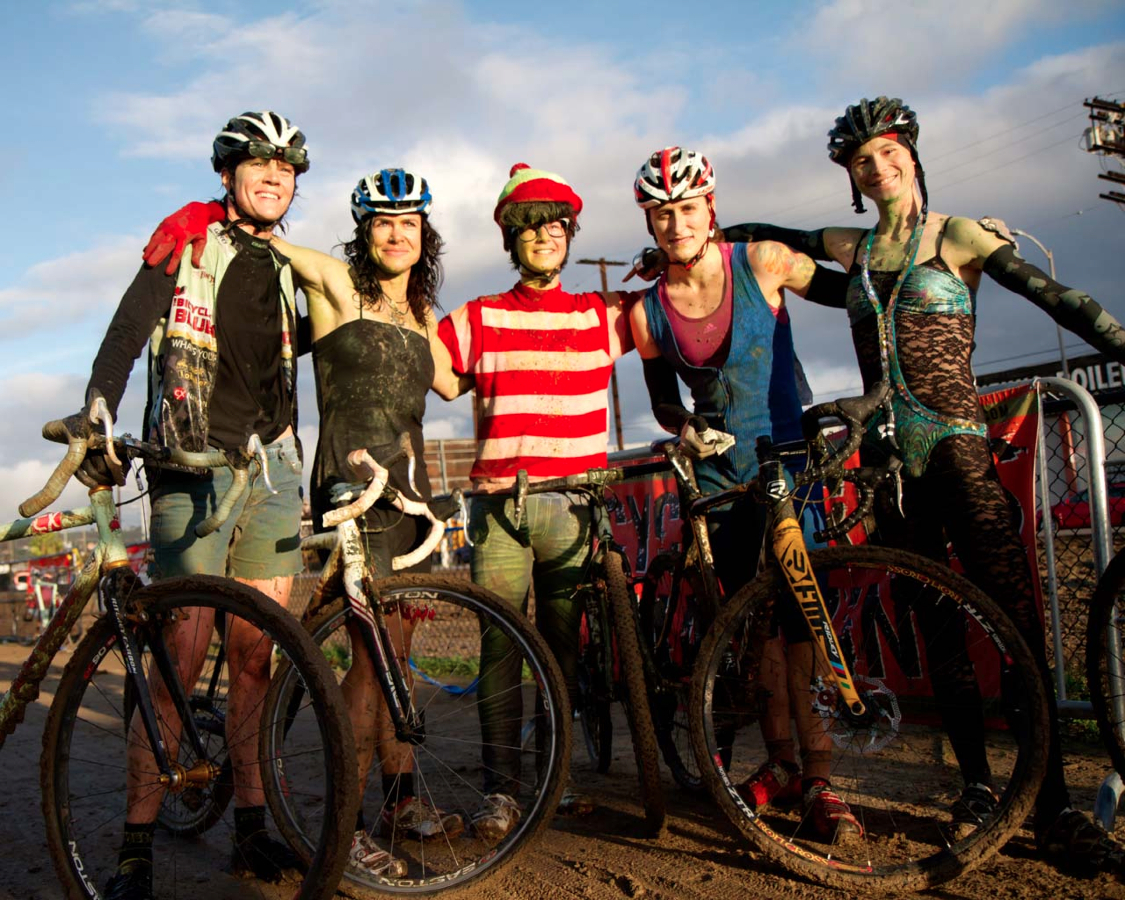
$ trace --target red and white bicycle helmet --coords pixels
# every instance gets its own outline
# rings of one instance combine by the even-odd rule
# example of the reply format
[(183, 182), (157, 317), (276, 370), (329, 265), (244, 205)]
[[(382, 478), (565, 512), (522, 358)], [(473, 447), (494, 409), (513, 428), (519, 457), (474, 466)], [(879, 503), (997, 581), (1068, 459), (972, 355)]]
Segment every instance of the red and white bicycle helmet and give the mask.
[(646, 210), (668, 202), (711, 194), (715, 187), (715, 173), (710, 163), (702, 154), (673, 145), (654, 153), (638, 171), (634, 185), (635, 199), (639, 207)]

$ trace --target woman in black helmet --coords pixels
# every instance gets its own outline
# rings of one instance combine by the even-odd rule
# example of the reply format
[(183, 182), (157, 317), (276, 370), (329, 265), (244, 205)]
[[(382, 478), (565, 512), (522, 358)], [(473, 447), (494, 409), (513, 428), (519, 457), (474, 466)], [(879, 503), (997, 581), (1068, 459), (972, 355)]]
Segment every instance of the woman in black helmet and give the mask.
[[(1029, 563), (991, 457), (971, 366), (975, 324), (975, 297), (982, 273), (1032, 301), (1066, 327), (1116, 360), (1125, 360), (1125, 330), (1087, 294), (1062, 286), (1018, 255), (1011, 239), (992, 223), (929, 212), (924, 176), (917, 150), (918, 122), (914, 112), (900, 100), (880, 97), (850, 106), (829, 133), (829, 157), (848, 171), (856, 212), (863, 212), (865, 199), (876, 205), (880, 219), (874, 229), (830, 228), (811, 233), (755, 224), (724, 229), (731, 239), (780, 240), (816, 258), (837, 261), (849, 271), (846, 307), (865, 387), (885, 377), (894, 389), (888, 415), (908, 475), (903, 500), (906, 526), (881, 527), (882, 539), (945, 561), (948, 539), (972, 580), (1002, 605), (1020, 628), (1047, 679), (1044, 631), (1035, 607)], [(1064, 778), (1052, 689), (1047, 688), (1052, 710), (1048, 772), (1036, 804), (1035, 835), (1041, 851), (1077, 867), (1098, 867), (1121, 860), (1119, 848), (1081, 813), (1071, 808)], [(950, 717), (946, 724), (967, 786), (952, 810), (959, 833), (966, 834), (993, 813), (997, 805), (983, 748), (983, 724)], [(939, 697), (962, 690), (955, 679), (934, 688)]]

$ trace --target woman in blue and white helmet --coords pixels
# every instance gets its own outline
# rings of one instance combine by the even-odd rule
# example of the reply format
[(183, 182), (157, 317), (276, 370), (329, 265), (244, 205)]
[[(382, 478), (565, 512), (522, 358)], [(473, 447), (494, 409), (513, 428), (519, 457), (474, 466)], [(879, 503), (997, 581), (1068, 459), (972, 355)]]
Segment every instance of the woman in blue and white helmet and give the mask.
[[(444, 345), (436, 339), (435, 307), (442, 278), (442, 240), (428, 218), (433, 199), (427, 181), (414, 171), (389, 167), (362, 177), (349, 200), (355, 225), (354, 237), (343, 245), (345, 261), (277, 239), (273, 246), (290, 260), (308, 301), (320, 426), (311, 479), (311, 504), (315, 526), (320, 529), (322, 515), (333, 507), (329, 494), (334, 483), (354, 480), (347, 456), (353, 450), (366, 447), (374, 458), (388, 457), (398, 436), (409, 433), (417, 462), (414, 485), (410, 485), (405, 461), (392, 468), (389, 483), (408, 496), (427, 501), (432, 496), (425, 465), (422, 426), (426, 395), (431, 387), (451, 400), (459, 391)], [(460, 816), (433, 809), (414, 785), (412, 746), (395, 741), (393, 727), (358, 631), (352, 632), (353, 662), (341, 686), (351, 713), (359, 760), (361, 796), (374, 762), (384, 788), (384, 803), (359, 813), (350, 866), (371, 875), (403, 876), (406, 866), (373, 840), (375, 832), (393, 839), (456, 836), (464, 828)], [(391, 559), (414, 548), (427, 531), (425, 524), (380, 501), (360, 524), (376, 578), (391, 575)], [(408, 655), (413, 626), (408, 613), (387, 611), (387, 627), (402, 656)], [(429, 571), (429, 559), (411, 571)]]

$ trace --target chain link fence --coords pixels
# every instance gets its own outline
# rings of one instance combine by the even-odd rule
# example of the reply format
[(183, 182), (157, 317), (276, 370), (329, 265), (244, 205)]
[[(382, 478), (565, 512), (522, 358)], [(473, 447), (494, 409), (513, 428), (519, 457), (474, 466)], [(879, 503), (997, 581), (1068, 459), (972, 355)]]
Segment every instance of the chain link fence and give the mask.
[[(1072, 399), (1045, 391), (1043, 398), (1043, 457), (1039, 477), (1043, 482), (1037, 491), (1038, 555), (1041, 581), (1048, 625), (1050, 621), (1050, 549), (1053, 553), (1058, 612), (1057, 637), (1048, 632), (1048, 658), (1058, 675), (1061, 667), (1060, 700), (1089, 701), (1085, 678), (1087, 608), (1098, 579), (1090, 501), (1090, 465), (1105, 464), (1108, 515), (1114, 553), (1125, 548), (1125, 388), (1093, 394), (1101, 413), (1105, 445), (1105, 460), (1091, 460), (1090, 423)], [(1062, 707), (1064, 714), (1085, 715), (1085, 709)], [(1042, 487), (1046, 489), (1048, 504), (1044, 504)]]

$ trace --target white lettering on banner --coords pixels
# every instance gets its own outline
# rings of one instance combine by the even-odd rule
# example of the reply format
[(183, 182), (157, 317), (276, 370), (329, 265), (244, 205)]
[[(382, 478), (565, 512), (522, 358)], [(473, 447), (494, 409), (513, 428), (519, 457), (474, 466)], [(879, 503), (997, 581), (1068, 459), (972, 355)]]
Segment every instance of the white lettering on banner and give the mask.
[(1113, 361), (1106, 363), (1106, 369), (1107, 387), (1114, 388), (1122, 386), (1122, 377), (1121, 379), (1122, 368), (1121, 364)]
[[(1125, 366), (1115, 361), (1107, 361), (1103, 363), (1089, 365), (1082, 368), (1071, 369), (1069, 380), (1092, 392), (1122, 387), (1125, 383)], [(1067, 377), (1063, 371), (1059, 370), (1055, 373), (1058, 378), (1063, 379)]]

